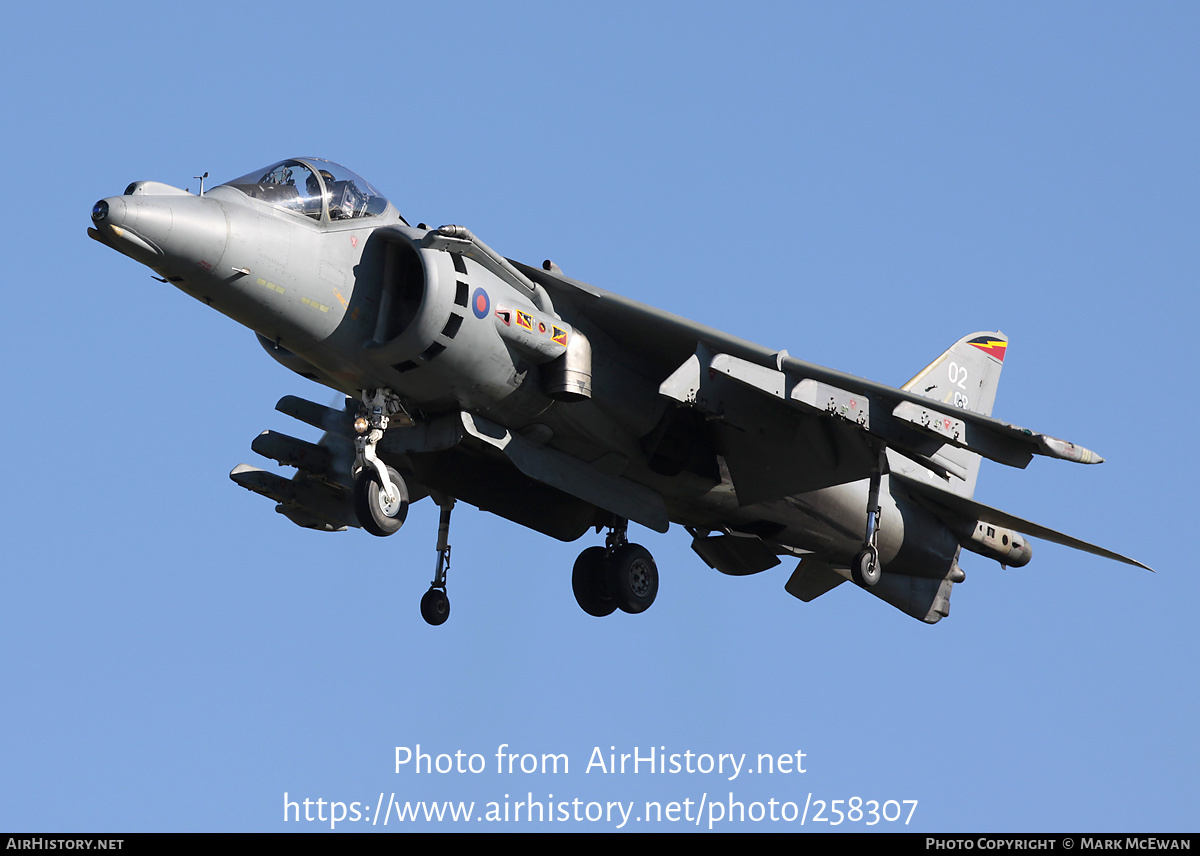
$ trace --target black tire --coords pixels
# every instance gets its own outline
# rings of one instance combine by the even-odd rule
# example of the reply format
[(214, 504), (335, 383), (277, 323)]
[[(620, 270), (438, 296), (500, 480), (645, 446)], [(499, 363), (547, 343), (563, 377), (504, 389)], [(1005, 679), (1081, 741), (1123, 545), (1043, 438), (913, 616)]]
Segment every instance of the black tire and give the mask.
[(445, 592), (439, 589), (430, 588), (421, 599), (420, 608), (423, 619), (432, 626), (438, 626), (444, 623), (448, 618), (450, 610), (450, 605), (448, 597)]
[(401, 528), (406, 518), (409, 502), (409, 495), (406, 483), (393, 468), (387, 467), (389, 478), (400, 493), (399, 503), (391, 504), (385, 502), (385, 495), (377, 473), (374, 467), (368, 465), (363, 469), (355, 480), (354, 491), (354, 504), (356, 515), (361, 526), (371, 534), (381, 537), (392, 535)]
[(587, 614), (598, 617), (610, 615), (618, 607), (608, 592), (606, 576), (605, 548), (597, 546), (586, 549), (580, 554), (574, 564), (572, 575), (572, 588), (578, 604)]
[(608, 586), (611, 597), (622, 611), (632, 614), (641, 613), (650, 607), (656, 598), (659, 586), (659, 579), (656, 565), (649, 551), (637, 544), (625, 544), (615, 550), (608, 560)]
[(856, 555), (851, 565), (852, 577), (857, 584), (868, 589), (878, 583), (882, 575), (882, 568), (877, 556), (871, 550), (863, 550)]

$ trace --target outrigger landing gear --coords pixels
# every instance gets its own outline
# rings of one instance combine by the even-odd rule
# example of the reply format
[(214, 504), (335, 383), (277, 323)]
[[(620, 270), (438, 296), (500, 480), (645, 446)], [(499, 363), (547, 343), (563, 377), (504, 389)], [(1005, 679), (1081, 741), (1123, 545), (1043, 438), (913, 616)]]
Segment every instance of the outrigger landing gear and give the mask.
[(867, 510), (867, 522), (863, 548), (852, 560), (850, 571), (854, 582), (863, 587), (871, 587), (878, 583), (882, 575), (882, 567), (879, 559), (878, 536), (881, 508), (879, 502), (882, 475), (887, 466), (885, 449), (881, 446), (878, 452), (878, 462), (870, 477)]
[(655, 601), (659, 585), (658, 571), (651, 554), (643, 546), (628, 543), (626, 538), (627, 520), (615, 517), (604, 547), (592, 547), (583, 551), (576, 560), (572, 575), (572, 586), (577, 601), (582, 609), (590, 615), (601, 617), (611, 614), (618, 608), (633, 615), (644, 611)]
[(440, 514), (437, 547), (438, 555), (434, 578), (429, 589), (422, 598), (420, 606), (422, 616), (427, 623), (434, 626), (442, 625), (449, 617), (450, 605), (446, 590), (446, 580), (449, 569), (451, 548), (448, 542), (448, 536), (451, 513), (455, 503), (454, 497), (439, 498)]
[(398, 416), (398, 421), (411, 422), (398, 397), (388, 389), (363, 390), (361, 398), (362, 404), (354, 424), (358, 436), (355, 441), (356, 457), (352, 472), (355, 478), (353, 492), (355, 512), (361, 526), (373, 535), (385, 537), (399, 530), (405, 521), (409, 503), (409, 493), (406, 483), (396, 470), (382, 462), (376, 455), (375, 448), (387, 429), (390, 419)]
[(862, 587), (872, 587), (881, 579), (882, 571), (879, 561), (877, 552), (874, 547), (869, 547), (857, 553), (851, 566), (851, 574), (855, 582)]

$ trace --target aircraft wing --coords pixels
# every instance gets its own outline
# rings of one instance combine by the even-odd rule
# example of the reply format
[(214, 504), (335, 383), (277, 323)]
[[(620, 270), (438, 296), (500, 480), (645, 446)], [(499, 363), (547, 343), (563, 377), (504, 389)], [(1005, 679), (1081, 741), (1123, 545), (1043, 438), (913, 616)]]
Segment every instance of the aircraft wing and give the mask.
[[(840, 424), (837, 429), (824, 428), (826, 451), (846, 461), (837, 476), (823, 480), (830, 484), (851, 479), (855, 471), (865, 475), (875, 460), (871, 437), (947, 478), (957, 474), (953, 462), (937, 453), (946, 446), (962, 448), (1004, 464), (1024, 468), (1035, 454), (1081, 463), (1101, 463), (1103, 458), (1082, 446), (904, 390), (803, 361), (684, 318), (552, 272), (514, 263), (523, 273), (543, 285), (556, 301), (567, 301), (621, 347), (636, 355), (640, 366), (662, 380), (659, 393), (682, 404), (699, 408), (718, 420), (728, 420), (744, 433), (760, 420), (779, 422), (785, 412), (800, 417), (819, 415)], [(775, 492), (764, 488), (761, 498)], [(744, 392), (732, 392), (730, 383)]]

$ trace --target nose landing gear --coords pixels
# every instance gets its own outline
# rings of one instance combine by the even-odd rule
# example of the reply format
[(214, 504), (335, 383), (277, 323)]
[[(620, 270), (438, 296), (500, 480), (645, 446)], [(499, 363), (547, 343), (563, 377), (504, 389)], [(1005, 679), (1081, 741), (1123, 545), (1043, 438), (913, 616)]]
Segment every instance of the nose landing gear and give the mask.
[(375, 449), (388, 427), (389, 419), (396, 417), (411, 424), (411, 420), (405, 412), (399, 398), (388, 390), (378, 389), (362, 391), (362, 406), (353, 426), (358, 434), (355, 440), (356, 455), (353, 470), (354, 476), (354, 507), (360, 525), (374, 536), (385, 537), (398, 531), (406, 519), (409, 497), (407, 485), (397, 471), (378, 458)]
[(386, 486), (375, 466), (364, 467), (354, 481), (354, 505), (357, 518), (364, 529), (376, 536), (385, 537), (398, 531), (406, 519), (409, 501), (409, 495), (406, 483), (396, 470), (389, 466), (384, 465), (388, 486)]
[[(406, 481), (394, 468), (384, 463), (376, 454), (376, 446), (383, 437), (391, 420), (403, 425), (412, 425), (412, 419), (405, 411), (399, 396), (387, 389), (362, 390), (360, 410), (353, 426), (356, 430), (354, 473), (354, 508), (360, 525), (371, 534), (382, 537), (393, 534), (400, 529), (406, 519), (410, 496)], [(421, 615), (427, 623), (434, 626), (442, 625), (449, 617), (450, 605), (446, 590), (446, 581), (450, 560), (448, 537), (451, 512), (455, 503), (453, 497), (438, 497), (440, 513), (437, 547), (438, 556), (434, 577), (420, 604)]]

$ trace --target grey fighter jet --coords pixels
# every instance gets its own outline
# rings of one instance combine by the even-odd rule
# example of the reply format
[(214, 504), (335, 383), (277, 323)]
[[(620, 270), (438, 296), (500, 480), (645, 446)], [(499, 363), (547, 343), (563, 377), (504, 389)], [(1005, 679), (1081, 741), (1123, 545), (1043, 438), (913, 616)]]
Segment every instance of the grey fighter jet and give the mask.
[(649, 550), (626, 539), (629, 520), (662, 533), (674, 522), (685, 528), (700, 559), (721, 573), (747, 576), (797, 558), (785, 590), (806, 603), (847, 580), (917, 619), (933, 624), (948, 614), (952, 585), (965, 579), (957, 561), (963, 548), (1006, 565), (1023, 566), (1031, 559), (1030, 535), (1144, 568), (1141, 563), (973, 500), (981, 458), (1024, 468), (1035, 454), (1087, 464), (1103, 460), (1083, 447), (990, 417), (1008, 341), (999, 331), (967, 334), (899, 389), (820, 367), (569, 278), (549, 260), (538, 269), (501, 257), (462, 226), (412, 227), (370, 183), (334, 162), (294, 157), (197, 194), (144, 180), (93, 206), (91, 237), (151, 268), (165, 281), (253, 330), (269, 355), (291, 370), (349, 396), (342, 411), (288, 396), (276, 408), (325, 432), (319, 445), (269, 431), (255, 439), (252, 450), (298, 470), (291, 480), (242, 464), (230, 473), (235, 483), (275, 500), (277, 510), (302, 527), (331, 531), (354, 527), (385, 537), (402, 527), (410, 503), (430, 496), (441, 508), (436, 570), (420, 611), (431, 625), (446, 620), (450, 511), (458, 499), (565, 542), (607, 529), (606, 542), (581, 551), (571, 576), (575, 598), (591, 616), (644, 612), (658, 594), (659, 574)]

